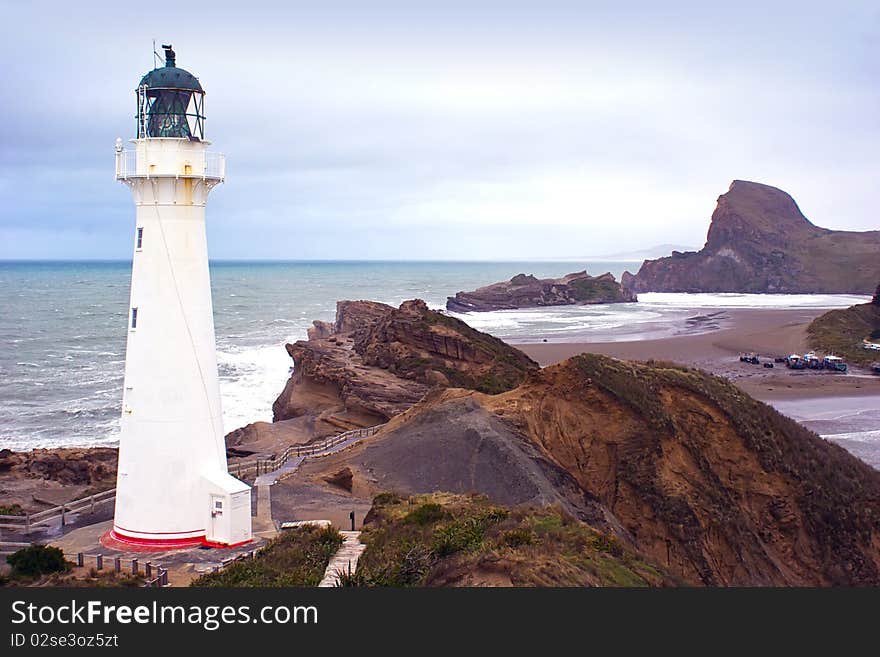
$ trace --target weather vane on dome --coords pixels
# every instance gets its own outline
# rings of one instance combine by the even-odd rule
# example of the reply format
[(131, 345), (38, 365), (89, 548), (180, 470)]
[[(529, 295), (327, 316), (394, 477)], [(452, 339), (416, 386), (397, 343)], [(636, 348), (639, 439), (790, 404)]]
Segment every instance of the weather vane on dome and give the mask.
[(166, 45), (165, 44), (161, 45), (165, 52), (165, 67), (176, 67), (176, 55), (173, 49), (171, 44)]

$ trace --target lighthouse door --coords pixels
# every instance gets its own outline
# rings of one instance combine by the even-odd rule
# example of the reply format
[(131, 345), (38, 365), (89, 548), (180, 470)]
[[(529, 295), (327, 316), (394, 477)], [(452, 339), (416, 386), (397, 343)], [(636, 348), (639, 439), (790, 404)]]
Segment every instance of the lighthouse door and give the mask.
[(211, 537), (216, 540), (216, 537), (223, 536), (225, 527), (224, 519), (225, 505), (225, 496), (217, 495), (211, 495)]

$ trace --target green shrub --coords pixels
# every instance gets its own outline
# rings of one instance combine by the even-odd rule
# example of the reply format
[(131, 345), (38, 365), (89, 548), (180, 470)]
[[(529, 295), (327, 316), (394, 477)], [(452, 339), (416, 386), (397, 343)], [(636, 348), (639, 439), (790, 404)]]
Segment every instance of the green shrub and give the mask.
[(7, 515), (20, 516), (25, 515), (25, 511), (23, 509), (19, 504), (15, 503), (16, 504), (6, 504), (0, 505), (0, 515)]
[(406, 521), (421, 525), (426, 525), (441, 520), (447, 515), (443, 508), (440, 504), (429, 502), (420, 506), (406, 516)]
[(35, 544), (7, 556), (7, 561), (11, 567), (13, 577), (35, 577), (55, 573), (66, 572), (71, 567), (65, 559), (62, 550), (56, 547), (39, 545)]
[(439, 527), (435, 530), (432, 545), (432, 552), (438, 557), (446, 556), (457, 552), (475, 550), (480, 548), (483, 542), (485, 531), (488, 525), (498, 522), (507, 516), (507, 511), (502, 509), (490, 508), (474, 515), (457, 519), (450, 523)]
[(524, 527), (519, 527), (514, 529), (508, 530), (502, 535), (502, 542), (509, 547), (515, 548), (533, 544), (536, 538), (534, 533), (531, 529)]

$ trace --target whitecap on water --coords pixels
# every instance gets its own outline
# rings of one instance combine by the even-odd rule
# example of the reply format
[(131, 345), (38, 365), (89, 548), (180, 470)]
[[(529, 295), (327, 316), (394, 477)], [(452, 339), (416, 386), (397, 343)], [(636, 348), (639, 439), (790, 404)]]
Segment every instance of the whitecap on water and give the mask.
[(865, 443), (871, 443), (880, 442), (880, 430), (874, 430), (872, 431), (864, 431), (844, 433), (834, 434), (827, 434), (821, 436), (824, 438), (830, 440), (846, 440)]
[(289, 376), (289, 369), (292, 363), (284, 348), (283, 341), (276, 344), (242, 348), (236, 347), (226, 348), (217, 352), (218, 366), (220, 373), (220, 385), (222, 398), (224, 427), (227, 432), (256, 421), (272, 421), (272, 403), (284, 386)]
[(638, 298), (639, 305), (679, 308), (756, 308), (779, 309), (814, 308), (841, 308), (870, 301), (870, 297), (855, 295), (838, 295), (824, 294), (820, 295), (800, 294), (752, 294), (730, 293), (639, 293)]

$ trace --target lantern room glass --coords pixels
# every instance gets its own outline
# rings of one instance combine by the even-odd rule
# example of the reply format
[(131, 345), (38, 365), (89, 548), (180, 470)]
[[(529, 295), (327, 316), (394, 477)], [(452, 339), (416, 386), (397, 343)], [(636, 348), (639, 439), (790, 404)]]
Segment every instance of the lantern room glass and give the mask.
[(172, 88), (154, 88), (144, 85), (138, 89), (138, 138), (184, 138), (204, 141), (204, 93), (188, 89)]

